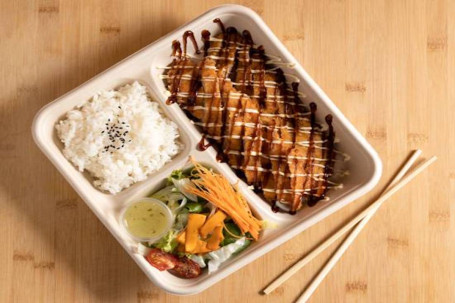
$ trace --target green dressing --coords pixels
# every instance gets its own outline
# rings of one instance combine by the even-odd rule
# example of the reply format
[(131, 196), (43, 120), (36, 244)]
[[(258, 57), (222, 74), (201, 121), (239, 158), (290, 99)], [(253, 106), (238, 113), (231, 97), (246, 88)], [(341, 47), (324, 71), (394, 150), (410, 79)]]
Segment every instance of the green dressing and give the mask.
[(141, 201), (134, 203), (128, 207), (124, 215), (124, 222), (127, 229), (133, 236), (141, 238), (154, 238), (163, 234), (168, 229), (169, 225), (168, 211), (161, 205), (157, 203)]

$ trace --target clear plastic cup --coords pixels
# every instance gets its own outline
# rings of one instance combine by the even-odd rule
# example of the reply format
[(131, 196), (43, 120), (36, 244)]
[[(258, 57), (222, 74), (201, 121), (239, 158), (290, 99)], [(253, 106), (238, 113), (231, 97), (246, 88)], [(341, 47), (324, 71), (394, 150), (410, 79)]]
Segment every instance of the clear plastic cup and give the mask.
[[(120, 218), (121, 223), (126, 232), (134, 239), (140, 242), (147, 242), (152, 243), (157, 241), (165, 235), (171, 228), (173, 224), (174, 220), (174, 216), (171, 210), (166, 204), (159, 200), (154, 198), (145, 197), (143, 198), (137, 199), (125, 206), (121, 213)], [(129, 227), (128, 221), (125, 217), (129, 209), (140, 203), (146, 203), (152, 206), (161, 210), (165, 217), (163, 221), (165, 225), (160, 231), (150, 236), (146, 236), (134, 234)]]

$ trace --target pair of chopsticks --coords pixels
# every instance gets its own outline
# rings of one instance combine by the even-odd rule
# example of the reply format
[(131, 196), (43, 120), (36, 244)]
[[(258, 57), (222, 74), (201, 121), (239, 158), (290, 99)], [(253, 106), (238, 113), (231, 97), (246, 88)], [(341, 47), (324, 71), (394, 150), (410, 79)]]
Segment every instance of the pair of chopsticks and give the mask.
[(387, 186), (382, 192), (378, 199), (320, 245), (300, 260), (265, 288), (262, 292), (268, 295), (292, 276), (348, 231), (355, 226), (355, 227), (349, 235), (343, 242), (322, 269), (303, 292), (297, 302), (306, 302), (342, 256), (347, 249), (354, 241), (364, 227), (383, 203), (395, 193), (403, 187), (424, 170), (436, 160), (436, 156), (432, 157), (419, 165), (407, 175), (406, 174), (421, 154), (421, 150), (415, 150)]

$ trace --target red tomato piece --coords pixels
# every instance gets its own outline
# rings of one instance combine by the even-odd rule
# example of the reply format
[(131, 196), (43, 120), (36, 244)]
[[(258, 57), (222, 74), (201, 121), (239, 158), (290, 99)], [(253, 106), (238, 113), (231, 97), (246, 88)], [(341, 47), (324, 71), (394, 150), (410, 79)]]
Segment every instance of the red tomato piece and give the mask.
[(146, 260), (153, 266), (159, 270), (162, 271), (174, 268), (179, 261), (175, 256), (169, 253), (167, 253), (159, 249), (154, 248), (150, 251), (146, 257)]
[(186, 257), (183, 257), (178, 259), (178, 261), (175, 265), (171, 272), (177, 276), (182, 278), (189, 279), (198, 277), (201, 273), (202, 271), (200, 267), (197, 263), (190, 259)]

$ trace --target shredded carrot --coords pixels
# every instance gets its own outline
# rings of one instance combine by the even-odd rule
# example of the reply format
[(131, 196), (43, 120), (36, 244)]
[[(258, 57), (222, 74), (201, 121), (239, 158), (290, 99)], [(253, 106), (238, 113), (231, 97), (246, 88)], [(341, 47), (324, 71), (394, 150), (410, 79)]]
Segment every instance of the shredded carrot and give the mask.
[(261, 221), (254, 217), (249, 206), (244, 198), (239, 192), (237, 186), (233, 187), (224, 176), (217, 174), (191, 159), (196, 171), (198, 172), (199, 179), (192, 180), (193, 186), (188, 186), (185, 188), (188, 193), (194, 194), (210, 202), (230, 216), (240, 229), (243, 234), (249, 232), (254, 239), (257, 240), (261, 229)]

